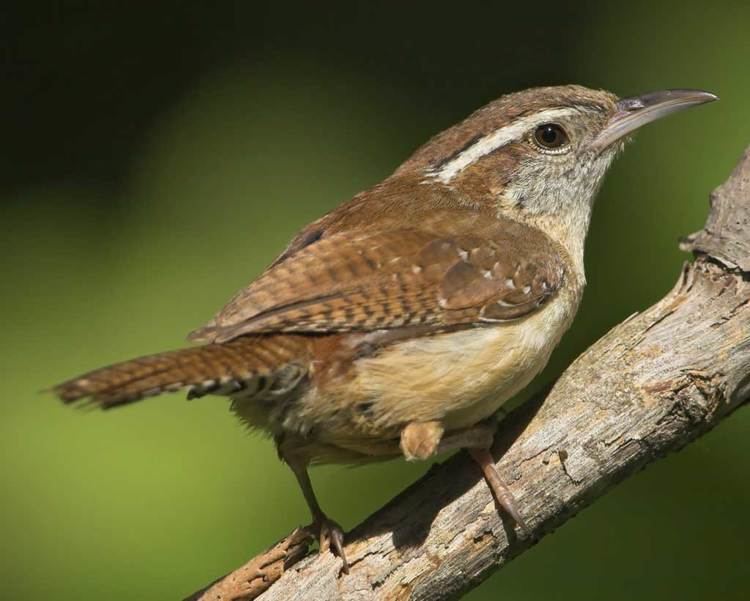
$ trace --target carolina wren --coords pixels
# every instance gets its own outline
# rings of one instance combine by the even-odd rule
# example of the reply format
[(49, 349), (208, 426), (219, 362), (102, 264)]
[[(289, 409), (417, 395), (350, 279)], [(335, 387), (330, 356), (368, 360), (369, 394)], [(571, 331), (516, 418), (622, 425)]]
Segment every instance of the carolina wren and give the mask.
[(232, 409), (246, 424), (272, 434), (281, 458), (292, 468), (310, 508), (322, 550), (332, 547), (344, 559), (341, 529), (323, 513), (316, 500), (306, 469), (312, 463), (358, 463), (402, 455), (408, 460), (425, 459), (445, 450), (466, 448), (479, 465), (498, 502), (523, 530), (524, 521), (489, 452), (495, 428), (492, 417), (504, 402), (527, 386), (543, 367), (577, 312), (585, 284), (584, 245), (594, 198), (606, 172), (628, 135), (644, 124), (681, 109), (717, 99), (704, 91), (670, 90), (621, 99), (608, 92), (570, 85), (531, 89), (503, 96), (431, 139), (383, 181), (304, 228), (261, 276), (234, 296), (210, 322), (189, 336), (204, 345), (135, 359), (93, 371), (54, 388), (65, 403), (88, 398), (104, 409), (186, 387), (189, 399), (210, 394), (230, 397)]

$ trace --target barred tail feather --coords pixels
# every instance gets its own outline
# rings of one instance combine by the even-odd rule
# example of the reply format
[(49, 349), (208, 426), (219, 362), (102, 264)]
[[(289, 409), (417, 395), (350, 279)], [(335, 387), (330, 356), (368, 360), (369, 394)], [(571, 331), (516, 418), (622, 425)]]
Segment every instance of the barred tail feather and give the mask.
[(211, 344), (141, 357), (95, 370), (54, 387), (53, 391), (63, 402), (70, 403), (88, 399), (104, 409), (184, 388), (189, 388), (188, 399), (210, 394), (230, 394), (242, 391), (249, 396), (273, 389), (275, 385), (288, 386), (291, 377), (295, 385), (304, 374), (300, 363), (304, 356), (303, 343), (297, 337), (285, 336), (253, 337), (239, 338), (222, 344)]

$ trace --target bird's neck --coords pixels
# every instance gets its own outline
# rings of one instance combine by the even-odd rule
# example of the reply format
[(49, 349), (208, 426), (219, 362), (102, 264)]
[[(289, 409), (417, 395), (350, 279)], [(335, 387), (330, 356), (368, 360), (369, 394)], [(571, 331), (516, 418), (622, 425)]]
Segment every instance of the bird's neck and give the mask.
[(589, 226), (591, 214), (590, 210), (577, 213), (568, 213), (563, 215), (540, 213), (529, 213), (521, 208), (502, 209), (502, 215), (522, 222), (532, 227), (538, 228), (561, 246), (569, 256), (572, 274), (575, 278), (577, 286), (582, 290), (586, 283), (584, 256), (585, 241)]

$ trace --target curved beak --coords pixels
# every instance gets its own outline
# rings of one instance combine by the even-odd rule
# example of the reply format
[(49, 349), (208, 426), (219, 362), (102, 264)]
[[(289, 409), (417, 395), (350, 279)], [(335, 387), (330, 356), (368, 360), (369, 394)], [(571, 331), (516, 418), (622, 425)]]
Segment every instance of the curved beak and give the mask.
[(690, 107), (714, 101), (718, 99), (717, 95), (701, 90), (676, 89), (653, 92), (634, 97), (620, 99), (616, 104), (616, 110), (603, 129), (594, 140), (592, 145), (595, 150), (600, 151), (644, 125), (668, 115)]

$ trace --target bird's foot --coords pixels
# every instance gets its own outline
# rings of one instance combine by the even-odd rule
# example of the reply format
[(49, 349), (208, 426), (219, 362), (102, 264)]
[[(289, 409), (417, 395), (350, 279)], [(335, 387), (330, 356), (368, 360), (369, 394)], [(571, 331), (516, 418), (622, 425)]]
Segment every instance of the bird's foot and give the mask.
[(343, 548), (344, 540), (344, 535), (343, 530), (339, 524), (322, 514), (311, 524), (305, 528), (313, 536), (318, 538), (319, 544), (319, 553), (332, 552), (337, 556), (342, 559), (343, 563), (342, 571), (347, 575), (349, 572), (349, 565)]
[(425, 460), (436, 454), (445, 430), (439, 421), (430, 421), (428, 422), (411, 422), (401, 431), (400, 440), (400, 448), (407, 461), (420, 460)]

